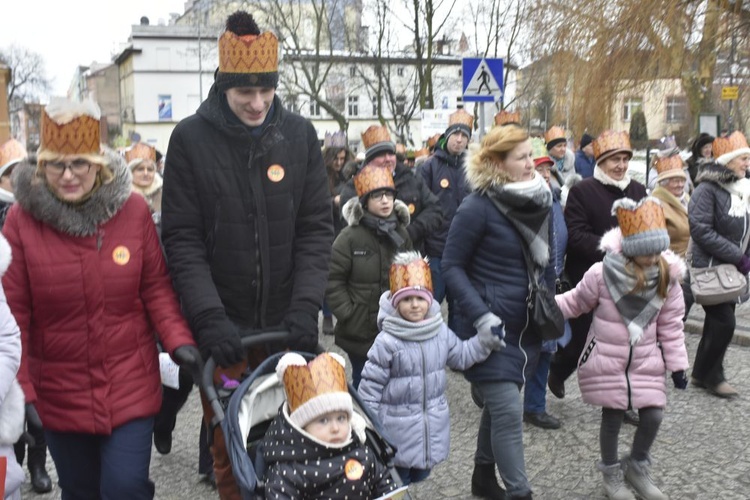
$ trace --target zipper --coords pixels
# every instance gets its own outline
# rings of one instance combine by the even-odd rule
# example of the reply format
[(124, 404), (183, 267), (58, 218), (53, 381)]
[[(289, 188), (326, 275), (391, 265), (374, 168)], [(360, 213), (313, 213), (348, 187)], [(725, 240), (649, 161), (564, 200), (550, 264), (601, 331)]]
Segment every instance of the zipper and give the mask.
[(429, 436), (430, 438), (429, 424), (427, 412), (426, 389), (426, 384), (427, 378), (425, 358), (422, 344), (420, 341), (419, 345), (421, 357), (422, 365), (423, 394), (422, 397), (422, 409), (425, 431), (424, 448), (425, 464), (429, 463)]
[(625, 374), (627, 386), (627, 398), (628, 402), (627, 409), (632, 409), (631, 394), (631, 385), (629, 377), (629, 368), (632, 362), (633, 352), (633, 347), (631, 344), (629, 348), (629, 352), (628, 361), (625, 370)]
[(96, 240), (97, 251), (100, 252), (103, 244), (104, 231), (102, 229), (98, 228), (97, 227)]

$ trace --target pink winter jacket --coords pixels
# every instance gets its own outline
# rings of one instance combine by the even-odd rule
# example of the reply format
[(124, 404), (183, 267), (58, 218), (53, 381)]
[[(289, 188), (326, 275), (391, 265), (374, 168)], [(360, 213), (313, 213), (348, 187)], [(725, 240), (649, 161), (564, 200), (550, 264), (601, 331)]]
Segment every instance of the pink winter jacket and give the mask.
[[(666, 407), (665, 373), (688, 369), (688, 357), (684, 342), (683, 321), (684, 301), (680, 280), (685, 271), (684, 261), (668, 250), (662, 253), (669, 264), (670, 282), (668, 293), (662, 308), (652, 322), (648, 324), (640, 338), (631, 346), (628, 331), (605, 284), (602, 262), (594, 264), (586, 273), (576, 288), (564, 294), (556, 296), (556, 300), (566, 319), (578, 316), (594, 310), (593, 320), (588, 334), (586, 347), (579, 360), (578, 377), (583, 400), (590, 404), (615, 409), (637, 409), (647, 407)], [(621, 234), (618, 227), (603, 235), (600, 247), (606, 252), (621, 253)]]

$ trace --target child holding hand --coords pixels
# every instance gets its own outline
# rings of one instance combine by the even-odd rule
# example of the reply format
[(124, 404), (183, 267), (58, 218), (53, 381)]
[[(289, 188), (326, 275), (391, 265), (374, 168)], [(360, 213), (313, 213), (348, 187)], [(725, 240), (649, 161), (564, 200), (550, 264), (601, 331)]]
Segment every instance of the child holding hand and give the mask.
[[(650, 450), (660, 427), (666, 402), (665, 373), (670, 370), (675, 387), (685, 390), (687, 383), (688, 356), (685, 348), (683, 327), (684, 303), (680, 282), (685, 271), (685, 263), (669, 250), (669, 238), (662, 206), (655, 198), (648, 197), (637, 203), (627, 197), (613, 203), (612, 210), (618, 221), (618, 227), (607, 232), (602, 238), (600, 247), (605, 253), (604, 260), (591, 266), (575, 289), (555, 297), (566, 319), (595, 311), (585, 347), (579, 361), (578, 378), (583, 401), (603, 408), (600, 435), (601, 461), (597, 465), (603, 476), (605, 492), (610, 500), (635, 500), (633, 493), (626, 487), (624, 479), (646, 500), (661, 500), (667, 498), (652, 481), (650, 474)], [(640, 419), (630, 453), (621, 460), (618, 455), (618, 436), (626, 410), (638, 410)]]

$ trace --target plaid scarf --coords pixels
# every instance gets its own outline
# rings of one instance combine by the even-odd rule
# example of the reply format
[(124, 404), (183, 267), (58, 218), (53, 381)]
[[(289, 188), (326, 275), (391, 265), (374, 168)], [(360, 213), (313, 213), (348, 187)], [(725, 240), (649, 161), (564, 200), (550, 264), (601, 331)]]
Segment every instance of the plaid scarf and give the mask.
[(488, 197), (498, 209), (511, 223), (520, 234), (523, 241), (527, 246), (533, 262), (542, 268), (548, 264), (550, 256), (549, 245), (549, 230), (552, 202), (552, 193), (546, 183), (540, 175), (535, 174), (533, 180), (491, 186), (487, 191)]
[(636, 277), (627, 267), (627, 260), (621, 253), (606, 253), (603, 262), (603, 267), (605, 283), (620, 315), (628, 330), (630, 338), (630, 344), (635, 345), (641, 337), (645, 328), (659, 312), (664, 303), (664, 298), (657, 294), (657, 287), (659, 276), (659, 266), (655, 265), (644, 269), (645, 275), (645, 286), (638, 292), (633, 292), (636, 282)]

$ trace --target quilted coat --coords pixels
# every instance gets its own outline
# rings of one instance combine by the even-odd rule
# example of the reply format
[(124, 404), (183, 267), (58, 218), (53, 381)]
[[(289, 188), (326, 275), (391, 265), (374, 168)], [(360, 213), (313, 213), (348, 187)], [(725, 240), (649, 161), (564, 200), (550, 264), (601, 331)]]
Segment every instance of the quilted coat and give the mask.
[[(434, 336), (423, 341), (407, 340), (408, 330), (400, 337), (389, 332), (388, 319), (401, 318), (390, 302), (391, 292), (386, 292), (381, 296), (378, 325), (381, 330), (369, 352), (358, 391), (361, 397), (377, 416), (387, 438), (399, 445), (394, 463), (398, 467), (429, 469), (448, 458), (450, 442), (450, 423), (448, 401), (446, 395), (446, 366), (456, 370), (464, 370), (476, 363), (484, 360), (493, 351), (481, 345), (477, 336), (463, 342), (441, 321), (435, 325), (437, 330)], [(433, 301), (428, 314), (428, 319), (440, 315), (440, 304)]]
[[(685, 346), (683, 329), (684, 301), (680, 282), (685, 271), (685, 262), (668, 250), (662, 253), (669, 265), (670, 283), (667, 296), (661, 310), (646, 328), (638, 341), (632, 346), (628, 331), (606, 286), (603, 274), (603, 261), (593, 265), (574, 289), (556, 297), (557, 302), (566, 318), (576, 317), (593, 310), (593, 320), (588, 335), (586, 347), (579, 360), (578, 378), (583, 400), (592, 405), (615, 409), (634, 409), (666, 406), (666, 394), (665, 375), (667, 371), (673, 372), (688, 369), (688, 358)], [(621, 234), (618, 227), (607, 232), (602, 239), (601, 250), (608, 252), (621, 253)]]
[[(692, 266), (697, 267), (714, 266), (723, 263), (738, 264), (743, 254), (740, 247), (743, 238), (749, 229), (750, 219), (746, 208), (732, 212), (732, 195), (723, 187), (731, 185), (743, 186), (748, 196), (750, 196), (750, 179), (738, 179), (730, 169), (717, 163), (705, 164), (695, 180), (700, 183), (692, 195), (688, 209), (690, 235), (694, 243), (692, 250)], [(744, 253), (750, 256), (750, 244)]]
[(358, 199), (353, 198), (342, 208), (349, 225), (339, 234), (334, 243), (326, 296), (327, 303), (338, 320), (334, 330), (336, 344), (349, 354), (364, 358), (378, 333), (377, 320), (380, 294), (389, 289), (389, 271), (394, 255), (399, 251), (413, 249), (406, 230), (410, 220), (408, 209), (402, 202), (396, 200), (393, 207), (399, 222), (397, 231), (406, 242), (399, 250), (386, 236), (380, 236), (372, 229), (359, 224), (365, 212)]
[(3, 280), (9, 304), (21, 330), (23, 351), (19, 378), (28, 401), (35, 404), (45, 428), (59, 432), (109, 435), (113, 429), (134, 419), (156, 415), (161, 405), (161, 389), (155, 331), (169, 354), (180, 346), (194, 343), (173, 291), (149, 208), (142, 196), (131, 192), (130, 175), (121, 157), (109, 152), (110, 166), (116, 176), (113, 181), (98, 188), (84, 204), (77, 207), (60, 201), (35, 174), (35, 166), (23, 162), (13, 172), (18, 203), (12, 207), (3, 230), (12, 248), (14, 258)]

